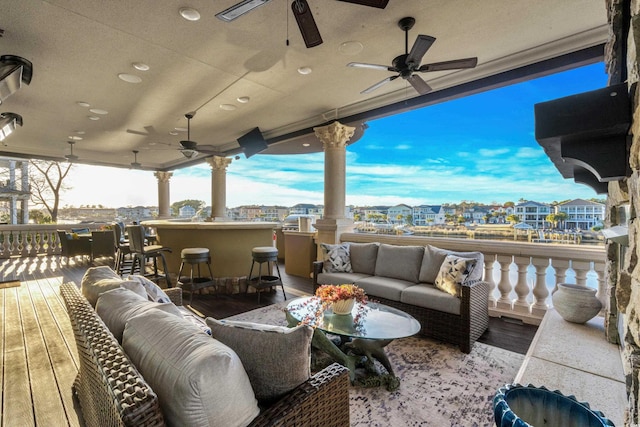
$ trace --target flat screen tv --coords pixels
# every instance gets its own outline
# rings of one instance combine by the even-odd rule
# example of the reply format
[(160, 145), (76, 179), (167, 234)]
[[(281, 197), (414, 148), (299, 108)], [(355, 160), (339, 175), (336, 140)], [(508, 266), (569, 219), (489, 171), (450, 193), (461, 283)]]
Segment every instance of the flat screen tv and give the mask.
[(246, 157), (246, 159), (268, 148), (268, 145), (261, 132), (258, 127), (257, 127), (252, 130), (246, 134), (237, 139), (238, 143), (243, 150)]

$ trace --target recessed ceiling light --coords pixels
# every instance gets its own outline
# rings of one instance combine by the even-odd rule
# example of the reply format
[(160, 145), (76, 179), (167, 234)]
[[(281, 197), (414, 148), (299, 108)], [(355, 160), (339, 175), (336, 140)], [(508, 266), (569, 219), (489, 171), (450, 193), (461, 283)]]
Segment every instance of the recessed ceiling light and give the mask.
[(95, 121), (100, 120), (100, 117), (96, 116), (88, 116), (89, 119)]
[(77, 104), (78, 105), (82, 107), (85, 107), (86, 108), (90, 107), (90, 104), (86, 102), (78, 101)]
[(189, 21), (198, 21), (200, 18), (200, 14), (196, 9), (185, 7), (184, 7), (179, 10), (180, 15), (185, 19)]
[(69, 136), (68, 139), (74, 140), (76, 141), (83, 140), (83, 138), (79, 136)]
[(304, 66), (306, 67), (301, 67), (297, 70), (299, 74), (303, 75), (307, 75), (311, 73), (312, 71), (313, 70), (309, 67)]
[(218, 107), (220, 107), (220, 109), (227, 111), (232, 111), (236, 109), (237, 108), (235, 105), (229, 104), (222, 104)]
[(178, 132), (187, 132), (188, 129), (183, 127), (175, 127), (174, 130)]
[(338, 50), (341, 53), (345, 55), (354, 55), (361, 52), (363, 49), (363, 45), (361, 42), (355, 41), (347, 41), (349, 42), (344, 42), (339, 45)]
[(305, 147), (309, 147), (311, 145), (308, 143), (303, 143), (302, 145)]
[(121, 73), (117, 76), (122, 80), (129, 83), (139, 83), (143, 80), (138, 76), (134, 75), (125, 73)]
[(77, 130), (73, 132), (77, 134), (79, 135), (83, 135), (87, 132), (83, 131)]
[(248, 103), (250, 101), (250, 97), (246, 96), (242, 96), (237, 98), (237, 101), (244, 104), (244, 103)]
[(103, 109), (99, 109), (93, 108), (89, 110), (89, 111), (95, 114), (101, 115), (105, 115), (109, 112)]
[(170, 135), (174, 136), (178, 135), (178, 132), (176, 131), (172, 131), (168, 132), (169, 134)]
[(140, 71), (147, 71), (151, 68), (147, 64), (139, 62), (132, 63), (132, 65), (135, 69), (136, 69)]

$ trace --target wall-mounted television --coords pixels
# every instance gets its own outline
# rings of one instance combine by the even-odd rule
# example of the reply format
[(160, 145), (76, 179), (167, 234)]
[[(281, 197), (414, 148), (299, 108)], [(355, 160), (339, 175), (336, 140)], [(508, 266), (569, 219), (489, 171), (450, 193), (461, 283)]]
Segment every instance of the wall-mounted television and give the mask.
[(243, 150), (246, 157), (246, 159), (268, 148), (268, 145), (261, 132), (258, 127), (257, 127), (252, 130), (246, 134), (240, 137), (237, 141), (240, 146)]

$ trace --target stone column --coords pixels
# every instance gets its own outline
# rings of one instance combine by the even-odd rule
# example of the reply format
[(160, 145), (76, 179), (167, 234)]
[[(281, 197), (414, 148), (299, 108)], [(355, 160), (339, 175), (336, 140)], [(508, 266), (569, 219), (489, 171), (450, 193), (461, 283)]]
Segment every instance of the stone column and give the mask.
[[(21, 165), (21, 186), (20, 190), (24, 193), (25, 192), (30, 192), (29, 183), (29, 171), (28, 173), (29, 161), (23, 161)], [(29, 197), (23, 197), (21, 202), (22, 216), (22, 224), (29, 224)]]
[(154, 175), (158, 181), (158, 205), (159, 209), (158, 216), (159, 219), (165, 219), (171, 217), (170, 203), (170, 179), (174, 173), (170, 172), (159, 171), (154, 173)]
[(345, 217), (346, 193), (346, 147), (348, 142), (354, 134), (356, 128), (344, 125), (337, 121), (335, 121), (329, 125), (314, 128), (315, 135), (321, 140), (325, 154), (324, 189), (324, 214), (321, 220), (316, 221), (315, 227), (318, 231), (317, 243), (339, 243), (339, 236), (344, 232), (352, 230), (354, 221)]
[(211, 219), (214, 221), (222, 221), (227, 219), (226, 210), (226, 170), (228, 165), (232, 162), (231, 158), (216, 156), (206, 159), (212, 170), (212, 177), (211, 198), (212, 202), (211, 207)]

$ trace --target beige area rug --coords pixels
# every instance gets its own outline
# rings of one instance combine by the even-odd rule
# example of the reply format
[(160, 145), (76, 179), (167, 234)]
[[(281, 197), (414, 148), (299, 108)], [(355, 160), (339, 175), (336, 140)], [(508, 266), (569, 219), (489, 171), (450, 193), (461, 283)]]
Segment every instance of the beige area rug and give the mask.
[(0, 282), (0, 289), (5, 289), (9, 288), (18, 287), (21, 285), (21, 282), (17, 280), (12, 280), (10, 281)]
[[(475, 344), (470, 354), (461, 353), (456, 346), (421, 337), (412, 337), (394, 341), (386, 348), (388, 356), (401, 383), (399, 390), (390, 392), (383, 388), (365, 388), (351, 386), (350, 391), (350, 410), (351, 426), (493, 426), (492, 399), (498, 388), (513, 381), (524, 359), (524, 355), (479, 343)], [(287, 325), (282, 310), (286, 303), (279, 303), (228, 318), (277, 325)]]

